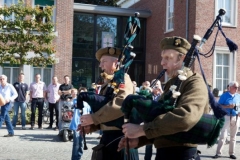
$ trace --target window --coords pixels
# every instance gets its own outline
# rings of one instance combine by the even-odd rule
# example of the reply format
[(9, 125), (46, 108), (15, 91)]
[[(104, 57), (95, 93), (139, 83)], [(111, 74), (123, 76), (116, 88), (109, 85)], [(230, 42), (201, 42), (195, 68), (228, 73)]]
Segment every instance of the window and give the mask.
[(8, 81), (7, 79), (8, 83), (10, 83), (12, 84), (18, 81), (18, 76), (20, 72), (19, 69), (19, 67), (3, 67), (2, 70), (2, 74), (6, 75), (8, 77)]
[[(42, 11), (46, 6), (53, 6), (55, 4), (55, 0), (35, 0), (35, 1), (34, 5), (37, 6), (35, 5), (39, 5), (39, 7)], [(40, 20), (44, 23), (47, 23), (49, 20), (45, 17), (42, 19)], [(51, 16), (52, 22), (55, 22), (55, 10), (52, 17)], [(35, 18), (38, 19), (38, 17)]]
[(174, 12), (174, 0), (167, 0), (167, 4), (166, 17), (166, 31), (172, 31), (174, 26), (174, 20), (173, 22)]
[(227, 48), (226, 50), (224, 47), (224, 49), (220, 48), (222, 49), (216, 49), (215, 53), (214, 62), (215, 60), (214, 71), (214, 88), (218, 88), (221, 94), (225, 89), (226, 89), (229, 82), (234, 80), (235, 74), (235, 67), (234, 62), (235, 64), (234, 58), (232, 53), (231, 55)]
[[(9, 7), (14, 4), (17, 4), (18, 2), (18, 0), (4, 0), (4, 4), (8, 7)], [(14, 21), (14, 13), (11, 14), (13, 15), (6, 17), (4, 17), (4, 20), (10, 20)]]
[(236, 3), (237, 5), (237, 0), (216, 0), (216, 8), (215, 6), (216, 10), (215, 13), (217, 17), (219, 9), (223, 8), (224, 9), (226, 10), (226, 14), (223, 16), (223, 20), (222, 25), (225, 26), (232, 26), (236, 27), (237, 23), (236, 24), (237, 20), (237, 7)]
[(35, 76), (36, 74), (40, 74), (41, 76), (41, 81), (45, 82), (46, 86), (47, 86), (51, 83), (52, 73), (52, 68), (44, 68), (34, 67), (33, 69), (33, 73), (32, 77), (33, 75), (32, 79), (33, 78), (32, 82), (35, 81)]

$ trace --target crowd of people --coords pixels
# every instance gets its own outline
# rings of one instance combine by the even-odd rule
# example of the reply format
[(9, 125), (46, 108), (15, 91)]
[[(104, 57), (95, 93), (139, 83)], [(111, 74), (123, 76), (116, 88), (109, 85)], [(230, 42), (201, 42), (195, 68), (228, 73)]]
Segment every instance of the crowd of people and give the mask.
[[(59, 131), (58, 135), (61, 135), (62, 110), (63, 102), (67, 101), (71, 103), (74, 110), (73, 115), (74, 115), (70, 124), (70, 129), (73, 130), (73, 139), (72, 160), (80, 159), (83, 152), (81, 148), (82, 139), (77, 131), (77, 127), (80, 123), (80, 113), (78, 109), (76, 109), (77, 94), (83, 91), (87, 91), (87, 89), (83, 87), (79, 88), (79, 90), (75, 89), (71, 83), (68, 75), (64, 75), (64, 83), (60, 84), (58, 81), (58, 77), (54, 76), (52, 77), (52, 81), (46, 88), (46, 84), (41, 80), (41, 75), (36, 73), (35, 77), (35, 81), (30, 84), (30, 86), (24, 82), (24, 73), (20, 73), (18, 77), (18, 81), (13, 84), (13, 85), (7, 82), (7, 75), (0, 75), (0, 96), (1, 106), (0, 129), (4, 121), (8, 132), (4, 137), (14, 137), (14, 130), (18, 121), (18, 117), (19, 107), (21, 110), (21, 120), (22, 130), (26, 130), (26, 116), (27, 100), (29, 95), (29, 101), (31, 104), (31, 115), (30, 128), (28, 129), (34, 130), (36, 121), (35, 122), (35, 117), (36, 109), (38, 109), (38, 116), (37, 123), (38, 129), (43, 129), (42, 121), (43, 115), (42, 115), (44, 103), (47, 103), (49, 109), (50, 115), (50, 121), (49, 126), (45, 129), (52, 129)], [(83, 104), (87, 107), (84, 108), (84, 114), (88, 114), (92, 111), (88, 104)], [(13, 117), (11, 122), (9, 112), (11, 109), (11, 103), (13, 103)], [(53, 129), (54, 117), (54, 111), (56, 116), (56, 125)]]

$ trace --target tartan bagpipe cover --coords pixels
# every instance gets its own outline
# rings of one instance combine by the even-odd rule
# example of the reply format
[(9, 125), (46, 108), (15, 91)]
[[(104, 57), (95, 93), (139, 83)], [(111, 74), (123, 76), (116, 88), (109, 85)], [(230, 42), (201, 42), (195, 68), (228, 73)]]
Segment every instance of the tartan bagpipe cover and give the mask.
[[(171, 135), (164, 136), (165, 138), (181, 143), (203, 144), (207, 144), (209, 148), (210, 147), (213, 146), (216, 142), (222, 127), (223, 127), (225, 121), (224, 117), (218, 119), (213, 115), (208, 114), (204, 114), (199, 121), (193, 128), (186, 132), (181, 132)], [(134, 107), (137, 111), (138, 116), (141, 117), (142, 121), (144, 122), (148, 122), (152, 121), (158, 116), (174, 109), (174, 107), (170, 105), (169, 104), (169, 100), (161, 100), (157, 102), (145, 97), (146, 96), (136, 95), (131, 95), (127, 96), (123, 103), (121, 108), (124, 113), (125, 114), (129, 114)], [(164, 99), (166, 99), (165, 96)]]

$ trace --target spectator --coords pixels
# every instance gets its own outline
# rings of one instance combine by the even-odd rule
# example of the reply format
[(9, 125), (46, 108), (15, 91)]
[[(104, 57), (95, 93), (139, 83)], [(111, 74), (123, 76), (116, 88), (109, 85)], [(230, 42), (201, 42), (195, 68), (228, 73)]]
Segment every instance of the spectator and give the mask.
[(12, 84), (7, 83), (7, 76), (3, 75), (1, 75), (0, 78), (0, 84), (1, 82), (0, 89), (0, 96), (1, 94), (5, 101), (3, 104), (5, 103), (5, 105), (1, 106), (0, 124), (0, 129), (2, 126), (3, 121), (5, 121), (8, 132), (8, 134), (3, 136), (6, 137), (10, 137), (14, 136), (14, 132), (12, 124), (10, 118), (9, 113), (8, 113), (11, 107), (10, 104), (10, 102), (14, 102), (14, 99), (16, 99), (18, 95)]
[(16, 126), (16, 124), (18, 120), (18, 118), (19, 106), (21, 109), (21, 121), (22, 129), (24, 130), (26, 129), (25, 124), (26, 126), (26, 117), (25, 113), (26, 109), (26, 101), (28, 89), (28, 85), (25, 83), (24, 82), (24, 73), (20, 73), (18, 77), (18, 82), (15, 82), (13, 85), (16, 90), (18, 94), (18, 96), (15, 100), (14, 105), (14, 113), (12, 122), (14, 129)]
[[(83, 146), (82, 148), (83, 143), (83, 139), (82, 137), (77, 130), (78, 126), (80, 123), (80, 119), (81, 113), (80, 115), (80, 110), (75, 107), (77, 103), (77, 89), (72, 89), (71, 94), (72, 92), (72, 99), (74, 110), (74, 112), (72, 120), (70, 124), (70, 129), (73, 130), (73, 142), (72, 155), (71, 159), (74, 160), (80, 160), (83, 153)], [(91, 110), (90, 106), (85, 102), (84, 103), (83, 114), (90, 114)], [(82, 91), (86, 92), (87, 90), (86, 88), (82, 87), (81, 86), (81, 91)]]
[(230, 134), (229, 151), (229, 155), (231, 159), (236, 159), (236, 156), (234, 155), (235, 151), (236, 139), (236, 135), (238, 131), (239, 123), (238, 116), (240, 116), (236, 107), (237, 105), (239, 108), (240, 100), (240, 96), (237, 92), (239, 86), (238, 82), (234, 81), (229, 83), (229, 90), (221, 95), (219, 101), (218, 101), (222, 106), (226, 110), (227, 114), (225, 117), (225, 122), (223, 127), (221, 131), (218, 143), (216, 154), (213, 158), (215, 159), (221, 157), (222, 153), (223, 145), (226, 140), (228, 131), (229, 127), (230, 129)]
[(143, 82), (141, 87), (140, 88), (140, 92), (143, 90), (147, 90), (150, 94), (152, 92), (152, 88), (150, 86), (150, 82), (148, 81), (144, 81), (146, 82)]
[(39, 129), (43, 129), (42, 126), (42, 114), (44, 103), (44, 101), (46, 97), (46, 91), (47, 89), (45, 83), (41, 81), (41, 76), (40, 74), (36, 74), (35, 77), (35, 82), (32, 82), (30, 85), (30, 93), (31, 111), (31, 125), (30, 129), (34, 130), (35, 120), (35, 114), (37, 106), (38, 108), (38, 127)]
[[(157, 86), (159, 89), (160, 90), (160, 94), (164, 93), (163, 92), (161, 84), (161, 81), (159, 80), (157, 80), (154, 86)], [(153, 79), (151, 83), (152, 85), (153, 81), (154, 83), (156, 79)]]
[(58, 111), (59, 109), (58, 121), (59, 135), (62, 135), (61, 128), (62, 130), (62, 124), (61, 120), (62, 114), (62, 110), (61, 110), (63, 105), (65, 102), (69, 102), (70, 101), (72, 97), (71, 96), (71, 90), (73, 89), (73, 85), (70, 83), (70, 79), (68, 75), (65, 75), (64, 78), (64, 83), (60, 85), (58, 92), (58, 93), (60, 96), (59, 106)]
[(46, 128), (48, 129), (52, 129), (54, 113), (54, 109), (55, 110), (56, 118), (56, 128), (55, 126), (54, 130), (58, 130), (58, 121), (59, 123), (58, 114), (59, 113), (58, 109), (60, 97), (58, 93), (59, 88), (61, 84), (59, 83), (58, 82), (58, 78), (55, 76), (53, 76), (52, 79), (52, 83), (50, 84), (49, 85), (47, 89), (48, 101), (49, 105), (50, 117), (50, 123), (48, 127)]
[(134, 93), (138, 93), (140, 89), (139, 90), (139, 86), (138, 88), (137, 85), (136, 81), (132, 81), (132, 82), (134, 86)]

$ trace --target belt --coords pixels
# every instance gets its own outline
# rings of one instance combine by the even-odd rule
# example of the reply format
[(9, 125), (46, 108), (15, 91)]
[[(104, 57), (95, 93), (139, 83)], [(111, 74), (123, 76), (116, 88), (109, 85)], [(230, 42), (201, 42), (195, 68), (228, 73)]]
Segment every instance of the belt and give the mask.
[(31, 98), (34, 100), (40, 100), (45, 98)]

